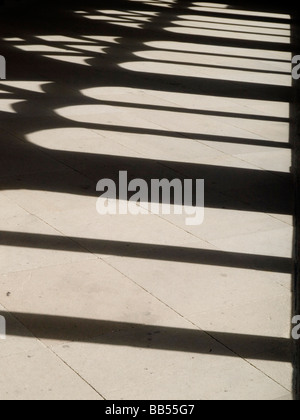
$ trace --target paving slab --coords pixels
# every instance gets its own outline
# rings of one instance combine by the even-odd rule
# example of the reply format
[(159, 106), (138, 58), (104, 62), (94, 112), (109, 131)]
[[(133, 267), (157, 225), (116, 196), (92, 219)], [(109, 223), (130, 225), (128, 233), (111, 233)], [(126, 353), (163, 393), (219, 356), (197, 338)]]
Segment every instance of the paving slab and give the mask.
[[(179, 331), (175, 329), (173, 333), (162, 329), (156, 335), (154, 329), (151, 335), (144, 332), (142, 328), (129, 331), (116, 333), (101, 338), (101, 342), (108, 343), (100, 346), (95, 345), (77, 344), (55, 348), (55, 351), (97, 389), (105, 389), (105, 397), (109, 399), (119, 398), (123, 400), (130, 399), (138, 400), (146, 394), (149, 399), (162, 400), (160, 399), (180, 400), (184, 394), (186, 400), (243, 399), (267, 399), (274, 395), (279, 397), (283, 395), (284, 389), (246, 362), (242, 360), (231, 359), (229, 350), (222, 348), (209, 337), (198, 332), (191, 332), (190, 345), (196, 340), (200, 354), (196, 351), (182, 353), (177, 352), (176, 348), (181, 340)], [(117, 346), (112, 343), (125, 341), (130, 345), (124, 346)], [(88, 351), (90, 358), (83, 361), (82, 355)], [(134, 345), (130, 346), (131, 341), (145, 348), (138, 348)], [(161, 346), (168, 347), (163, 351), (154, 349)], [(164, 388), (164, 396), (160, 393)]]
[[(87, 341), (116, 329), (124, 329), (126, 325), (132, 323), (149, 324), (153, 326), (175, 326), (179, 328), (193, 328), (192, 324), (185, 321), (173, 311), (134, 282), (106, 263), (98, 259), (88, 261), (26, 271), (0, 276), (1, 291), (0, 300), (4, 302), (7, 309), (25, 325), (37, 337), (48, 346), (53, 346), (59, 343)], [(88, 321), (84, 326), (84, 319)], [(55, 323), (56, 315), (58, 319)]]
[(33, 400), (103, 400), (103, 398), (86, 383), (77, 374), (55, 355), (51, 351), (44, 349), (45, 350), (32, 351), (18, 355), (13, 355), (0, 359), (1, 370), (0, 389), (1, 400)]

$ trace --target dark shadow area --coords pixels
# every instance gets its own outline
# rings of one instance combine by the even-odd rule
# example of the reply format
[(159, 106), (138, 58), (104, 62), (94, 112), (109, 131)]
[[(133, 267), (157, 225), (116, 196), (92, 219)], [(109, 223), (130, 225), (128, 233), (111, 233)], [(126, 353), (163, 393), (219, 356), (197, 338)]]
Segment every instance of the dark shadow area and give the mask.
[[(292, 177), (288, 174), (236, 168), (208, 165), (192, 164), (181, 162), (158, 161), (140, 158), (122, 157), (117, 156), (57, 151), (46, 152), (49, 157), (84, 175), (90, 183), (83, 190), (76, 182), (72, 184), (72, 172), (63, 178), (59, 172), (48, 175), (32, 176), (4, 177), (8, 175), (3, 174), (0, 190), (8, 190), (21, 189), (78, 194), (97, 197), (96, 185), (99, 180), (107, 178), (112, 180), (119, 186), (119, 171), (128, 171), (128, 181), (138, 178), (146, 181), (150, 192), (152, 179), (167, 179), (171, 181), (175, 178), (180, 179), (182, 183), (187, 179), (192, 179), (195, 183), (197, 179), (204, 179), (206, 191), (205, 200), (206, 206), (212, 208), (226, 208), (230, 209), (282, 214), (291, 214), (293, 209), (292, 192)], [(1, 156), (4, 162), (11, 157), (11, 151), (8, 147)], [(172, 198), (172, 204), (180, 204)], [(32, 174), (34, 171), (34, 162), (31, 166)], [(160, 203), (166, 203), (160, 196)], [(119, 198), (119, 188), (117, 188), (117, 198)], [(52, 159), (49, 167), (53, 167)], [(36, 163), (40, 167), (40, 160)], [(20, 160), (24, 160), (21, 155)]]
[[(32, 333), (19, 326), (12, 318), (8, 319), (8, 336), (32, 337), (32, 334), (40, 339), (56, 340), (66, 342), (88, 342), (99, 344), (155, 349), (182, 352), (208, 354), (231, 357), (239, 356), (248, 359), (253, 359), (286, 362), (291, 361), (291, 343), (288, 339), (235, 334), (164, 327), (158, 326), (108, 321), (64, 317), (35, 314), (11, 313), (11, 316), (17, 319), (28, 328)], [(230, 349), (239, 349), (238, 354)], [(6, 313), (0, 312), (0, 316), (6, 316)]]
[(83, 238), (55, 236), (12, 232), (2, 231), (0, 234), (0, 245), (7, 246), (57, 250), (73, 252), (84, 252), (114, 256), (120, 256), (134, 258), (150, 259), (158, 261), (170, 261), (205, 265), (220, 266), (263, 271), (283, 273), (292, 273), (292, 260), (288, 258), (249, 254), (228, 252), (191, 248), (177, 247), (158, 245), (101, 240), (96, 240)]
[[(156, 129), (104, 124), (78, 123), (58, 116), (55, 110), (69, 106), (100, 104), (104, 106), (109, 104), (84, 97), (79, 93), (84, 89), (104, 86), (140, 89), (198, 94), (220, 97), (282, 101), (290, 102), (293, 94), (289, 87), (221, 80), (197, 79), (191, 77), (131, 72), (120, 68), (121, 63), (140, 61), (135, 54), (145, 43), (163, 39), (179, 42), (190, 42), (214, 45), (232, 46), (253, 49), (269, 49), (289, 51), (291, 46), (260, 42), (209, 38), (170, 33), (164, 30), (168, 22), (172, 25), (173, 19), (183, 12), (194, 13), (189, 2), (177, 1), (167, 10), (141, 2), (133, 7), (132, 2), (116, 1), (113, 7), (121, 10), (136, 9), (140, 12), (156, 13), (138, 28), (120, 27), (120, 38), (116, 44), (106, 44), (104, 55), (88, 52), (78, 54), (95, 56), (87, 61), (90, 67), (52, 60), (51, 55), (68, 55), (60, 52), (50, 54), (19, 50), (11, 45), (33, 46), (41, 44), (52, 48), (65, 47), (72, 53), (72, 42), (59, 43), (52, 40), (42, 41), (35, 36), (56, 34), (53, 28), (60, 27), (60, 35), (76, 39), (74, 47), (89, 36), (106, 36), (116, 35), (115, 27), (109, 21), (97, 21), (85, 19), (85, 15), (75, 14), (73, 10), (79, 2), (48, 6), (42, 10), (35, 5), (32, 18), (28, 12), (29, 21), (24, 23), (23, 15), (14, 14), (14, 23), (9, 12), (4, 12), (6, 33), (2, 34), (5, 39), (12, 37), (21, 41), (3, 43), (3, 52), (8, 59), (10, 80), (48, 80), (53, 83), (46, 88), (46, 93), (33, 94), (11, 88), (7, 92), (25, 100), (12, 106), (15, 114), (2, 113), (2, 128), (26, 142), (28, 134), (54, 128), (81, 128), (127, 134), (185, 138), (197, 141), (216, 142), (282, 148), (289, 148), (290, 144), (259, 138), (243, 138), (202, 134), (200, 124), (198, 133), (182, 132)], [(102, 178), (117, 179), (119, 170), (128, 170), (130, 179), (145, 178), (149, 185), (151, 179), (163, 178), (172, 179), (176, 178), (206, 179), (206, 207), (224, 208), (282, 214), (292, 214), (292, 177), (286, 174), (216, 166), (123, 157), (52, 150), (36, 146), (36, 150), (44, 151), (52, 159), (78, 171), (95, 183)], [(21, 183), (14, 178), (2, 178), (1, 190), (22, 188), (70, 193), (78, 193), (78, 185), (58, 180), (54, 175), (47, 178), (22, 179)], [(97, 15), (98, 2), (93, 1), (85, 3), (79, 10)], [(203, 115), (227, 117), (230, 124), (230, 119), (239, 117), (236, 113), (203, 112)], [(0, 145), (3, 162), (7, 159), (8, 151), (3, 138)], [(244, 119), (267, 120), (271, 118), (246, 114)], [(83, 191), (84, 195), (95, 195), (94, 185)], [(169, 108), (164, 110), (184, 115), (187, 111)], [(20, 33), (16, 30), (18, 19), (22, 20)], [(146, 109), (143, 105), (131, 103), (131, 107)], [(61, 93), (61, 84), (70, 87)], [(127, 107), (126, 103), (116, 103), (117, 107)], [(275, 117), (273, 122), (289, 122)], [(245, 16), (234, 15), (234, 19), (244, 19)], [(17, 167), (18, 157), (15, 162), (10, 162), (12, 166)], [(162, 112), (160, 106), (150, 108)], [(22, 63), (22, 73), (19, 72), (19, 63)], [(13, 24), (13, 34), (8, 29)]]

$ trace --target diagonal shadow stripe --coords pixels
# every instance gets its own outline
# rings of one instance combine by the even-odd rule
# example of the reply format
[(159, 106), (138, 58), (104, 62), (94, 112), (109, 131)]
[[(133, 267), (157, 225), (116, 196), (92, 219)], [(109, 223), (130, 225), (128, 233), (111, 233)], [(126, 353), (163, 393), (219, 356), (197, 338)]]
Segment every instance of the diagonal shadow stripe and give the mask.
[(75, 237), (69, 238), (61, 236), (56, 236), (37, 234), (0, 231), (0, 245), (5, 246), (30, 248), (39, 249), (52, 249), (58, 251), (81, 252), (91, 252), (91, 253), (125, 257), (165, 261), (169, 261), (217, 266), (232, 267), (237, 268), (282, 273), (292, 273), (292, 259), (281, 257), (277, 257), (211, 250), (160, 245), (154, 245), (142, 243), (123, 242)]
[[(40, 339), (58, 340), (76, 342), (80, 342), (137, 348), (157, 349), (161, 350), (231, 357), (241, 357), (245, 359), (267, 360), (272, 361), (291, 362), (292, 342), (288, 339), (282, 338), (215, 332), (192, 329), (173, 328), (161, 326), (88, 319), (39, 314), (19, 313), (6, 313), (0, 311), (0, 316), (7, 318), (7, 336), (32, 337), (32, 334)], [(18, 319), (27, 329), (21, 328), (12, 318)]]

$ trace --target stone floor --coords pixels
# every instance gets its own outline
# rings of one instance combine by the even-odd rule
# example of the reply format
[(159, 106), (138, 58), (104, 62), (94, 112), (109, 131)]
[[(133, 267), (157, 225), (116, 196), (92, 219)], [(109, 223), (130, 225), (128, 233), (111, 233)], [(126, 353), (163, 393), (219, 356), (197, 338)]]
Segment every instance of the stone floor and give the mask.
[[(72, 8), (47, 6), (3, 11), (0, 17), (0, 53), (7, 58), (7, 81), (0, 81), (0, 203), (0, 313), (7, 321), (7, 339), (0, 341), (0, 399), (201, 399), (291, 399), (292, 375), (290, 335), (291, 323), (291, 287), (293, 220), (290, 119), (292, 93), (291, 70), (291, 15), (272, 11), (258, 11), (253, 7), (236, 8), (220, 3), (196, 3), (172, 0), (96, 2), (87, 0)], [(184, 216), (162, 214), (101, 216), (96, 211), (96, 183), (103, 178), (116, 179), (120, 170), (128, 171), (131, 178), (205, 179), (205, 222), (200, 226), (186, 226)]]

